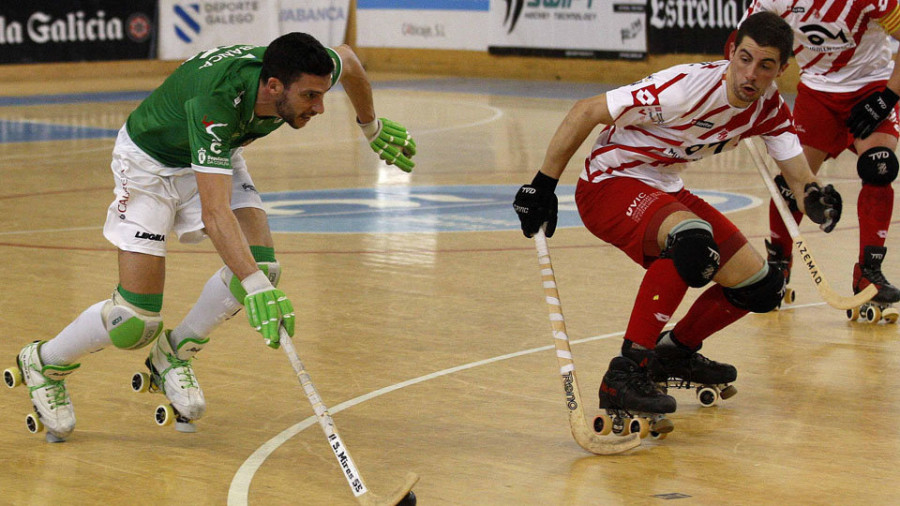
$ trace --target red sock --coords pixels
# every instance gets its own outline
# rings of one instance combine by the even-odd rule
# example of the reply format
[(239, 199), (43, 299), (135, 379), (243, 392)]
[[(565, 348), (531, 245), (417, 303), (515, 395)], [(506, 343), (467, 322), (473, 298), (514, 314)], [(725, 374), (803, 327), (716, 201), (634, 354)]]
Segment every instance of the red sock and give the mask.
[[(777, 209), (773, 201), (770, 200), (769, 212), (770, 230), (771, 242), (781, 246), (786, 255), (790, 255), (792, 251), (793, 241), (788, 230)], [(792, 216), (798, 225), (802, 219), (803, 214), (798, 211), (792, 211)]]
[(650, 265), (643, 278), (632, 312), (624, 338), (647, 348), (653, 349), (661, 331), (683, 299), (688, 287), (677, 272), (671, 259), (657, 259)]
[(673, 330), (678, 341), (688, 347), (696, 349), (707, 337), (733, 323), (748, 313), (749, 311), (737, 308), (726, 299), (721, 285), (716, 284), (709, 288), (697, 299), (683, 319), (678, 322)]
[(891, 185), (879, 186), (863, 183), (858, 199), (858, 215), (860, 228), (859, 235), (860, 246), (859, 250), (860, 262), (863, 261), (863, 251), (865, 246), (884, 246), (892, 215), (894, 192)]

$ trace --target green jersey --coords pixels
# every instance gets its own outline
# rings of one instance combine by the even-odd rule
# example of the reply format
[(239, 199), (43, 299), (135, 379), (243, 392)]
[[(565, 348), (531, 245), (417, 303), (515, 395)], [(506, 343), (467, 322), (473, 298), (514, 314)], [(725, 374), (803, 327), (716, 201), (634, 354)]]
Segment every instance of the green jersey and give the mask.
[[(127, 133), (138, 147), (165, 166), (180, 169), (190, 167), (201, 172), (231, 174), (231, 151), (272, 132), (284, 123), (280, 117), (259, 117), (254, 114), (265, 47), (245, 45), (221, 47), (198, 54), (183, 63), (129, 115), (126, 124)], [(332, 85), (340, 79), (341, 58), (332, 49), (326, 49), (335, 63)]]

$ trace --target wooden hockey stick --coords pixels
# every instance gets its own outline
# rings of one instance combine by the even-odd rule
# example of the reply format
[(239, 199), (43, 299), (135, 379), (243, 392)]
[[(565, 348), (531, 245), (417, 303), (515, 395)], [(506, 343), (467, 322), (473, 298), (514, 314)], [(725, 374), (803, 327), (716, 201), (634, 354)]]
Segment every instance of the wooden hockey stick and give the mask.
[(354, 495), (361, 505), (395, 506), (406, 499), (408, 503), (415, 504), (415, 496), (411, 491), (419, 478), (414, 472), (407, 473), (405, 483), (385, 498), (377, 496), (367, 488), (346, 447), (343, 443), (338, 433), (331, 416), (314, 386), (297, 353), (291, 338), (283, 327), (279, 327), (280, 342), (296, 373), (301, 385), (315, 412), (319, 423), (327, 438), (329, 444)]
[(803, 237), (800, 233), (799, 228), (781, 194), (777, 189), (765, 162), (756, 145), (749, 139), (744, 139), (744, 143), (749, 151), (759, 173), (763, 180), (782, 219), (798, 251), (801, 262), (807, 269), (820, 295), (827, 304), (835, 308), (845, 310), (856, 308), (867, 302), (877, 294), (877, 287), (871, 284), (860, 292), (850, 297), (841, 296), (831, 288), (826, 278), (813, 257), (811, 252)]
[(565, 397), (571, 431), (576, 442), (587, 451), (600, 455), (610, 455), (624, 452), (640, 445), (639, 434), (633, 433), (626, 436), (600, 436), (586, 422), (572, 355), (567, 334), (555, 277), (550, 257), (546, 237), (542, 228), (534, 236), (549, 315)]

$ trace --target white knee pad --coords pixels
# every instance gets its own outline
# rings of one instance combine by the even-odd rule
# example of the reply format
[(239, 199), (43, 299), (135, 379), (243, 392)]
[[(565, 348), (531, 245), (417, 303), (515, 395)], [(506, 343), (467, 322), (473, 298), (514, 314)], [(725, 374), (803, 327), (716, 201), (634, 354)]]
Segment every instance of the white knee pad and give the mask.
[(144, 347), (158, 337), (163, 329), (163, 321), (159, 314), (143, 310), (127, 303), (116, 290), (110, 300), (103, 306), (101, 314), (106, 329), (112, 342), (117, 348), (130, 350)]

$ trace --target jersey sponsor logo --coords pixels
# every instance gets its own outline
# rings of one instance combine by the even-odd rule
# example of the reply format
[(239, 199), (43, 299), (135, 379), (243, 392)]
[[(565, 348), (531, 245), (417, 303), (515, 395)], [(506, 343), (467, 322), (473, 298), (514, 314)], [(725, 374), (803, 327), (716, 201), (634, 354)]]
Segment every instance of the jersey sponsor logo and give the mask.
[(705, 120), (701, 120), (696, 119), (692, 120), (692, 124), (697, 127), (707, 129), (711, 129), (715, 126), (714, 123)]
[(658, 92), (654, 84), (631, 92), (634, 100), (634, 104), (647, 106), (654, 105), (659, 105)]
[(842, 26), (832, 28), (817, 24), (809, 24), (799, 27), (800, 31), (804, 33), (808, 43), (803, 45), (812, 51), (824, 53), (827, 52), (839, 52), (850, 48), (855, 47), (855, 42), (847, 37)]
[[(520, 223), (511, 205), (520, 185), (454, 185), (450, 186), (422, 186), (387, 188), (360, 188), (262, 193), (261, 197), (272, 231), (294, 233), (428, 233), (451, 232), (506, 231), (520, 230)], [(699, 190), (693, 192), (722, 212), (727, 213), (759, 206), (763, 202), (759, 198), (728, 192)], [(574, 200), (575, 185), (560, 185), (556, 192), (559, 202), (558, 228), (583, 228)]]
[(203, 116), (202, 122), (205, 127), (205, 131), (214, 138), (216, 142), (211, 142), (209, 147), (212, 152), (216, 154), (222, 154), (221, 143), (222, 139), (213, 131), (214, 128), (223, 127), (227, 127), (228, 123), (216, 123), (212, 120), (208, 120), (208, 116)]

